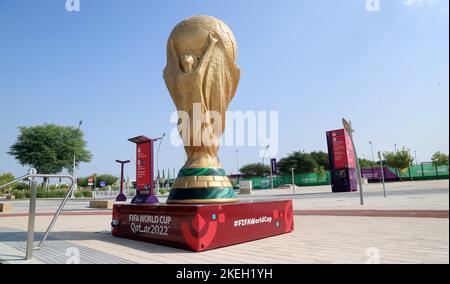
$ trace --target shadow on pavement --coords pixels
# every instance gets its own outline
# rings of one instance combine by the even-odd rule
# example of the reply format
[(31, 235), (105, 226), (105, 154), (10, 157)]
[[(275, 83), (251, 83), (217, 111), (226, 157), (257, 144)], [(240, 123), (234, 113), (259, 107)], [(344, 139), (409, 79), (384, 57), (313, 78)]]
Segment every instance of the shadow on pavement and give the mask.
[[(150, 243), (113, 237), (109, 231), (94, 232), (76, 231), (67, 231), (65, 232), (51, 232), (48, 237), (46, 243), (49, 244), (53, 241), (87, 241), (94, 240), (111, 244), (125, 247), (128, 249), (134, 249), (148, 253), (195, 253), (190, 251), (169, 247)], [(10, 242), (26, 242), (27, 234), (23, 231), (10, 231), (4, 232), (0, 232), (0, 241), (5, 243)], [(35, 243), (39, 242), (43, 236), (43, 232), (36, 232), (35, 237)], [(77, 244), (83, 246), (82, 242)]]

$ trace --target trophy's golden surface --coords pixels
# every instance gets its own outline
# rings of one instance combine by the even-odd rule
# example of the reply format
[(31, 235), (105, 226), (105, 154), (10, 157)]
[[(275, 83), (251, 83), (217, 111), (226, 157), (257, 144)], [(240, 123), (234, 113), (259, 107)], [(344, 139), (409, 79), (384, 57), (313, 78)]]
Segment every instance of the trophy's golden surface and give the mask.
[[(240, 70), (236, 63), (237, 55), (237, 46), (235, 38), (229, 27), (219, 19), (209, 16), (193, 16), (181, 22), (173, 29), (167, 44), (167, 65), (164, 71), (164, 79), (174, 103), (180, 116), (178, 127), (186, 151), (187, 159), (175, 182), (168, 199), (168, 203), (220, 203), (237, 201), (233, 188), (218, 159), (219, 142), (225, 128), (225, 114), (231, 101), (235, 95), (240, 77)], [(188, 124), (181, 120), (188, 118)]]

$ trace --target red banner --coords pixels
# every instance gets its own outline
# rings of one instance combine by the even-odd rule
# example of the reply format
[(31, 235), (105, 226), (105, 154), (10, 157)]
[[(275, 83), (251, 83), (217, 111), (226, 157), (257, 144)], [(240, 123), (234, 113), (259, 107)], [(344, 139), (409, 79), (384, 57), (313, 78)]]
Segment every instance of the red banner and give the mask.
[(137, 163), (136, 168), (136, 189), (143, 189), (147, 186), (150, 189), (151, 181), (151, 172), (152, 168), (151, 161), (152, 157), (151, 153), (152, 151), (151, 147), (153, 147), (151, 141), (137, 144), (137, 152), (136, 159)]
[(351, 138), (348, 132), (343, 129), (338, 129), (340, 130), (331, 131), (331, 142), (334, 166), (336, 168), (356, 168), (356, 163), (355, 156), (352, 143)]
[(335, 168), (343, 168), (347, 167), (347, 152), (346, 145), (345, 132), (343, 129), (339, 129), (341, 130), (332, 131), (331, 135), (332, 139), (332, 148)]

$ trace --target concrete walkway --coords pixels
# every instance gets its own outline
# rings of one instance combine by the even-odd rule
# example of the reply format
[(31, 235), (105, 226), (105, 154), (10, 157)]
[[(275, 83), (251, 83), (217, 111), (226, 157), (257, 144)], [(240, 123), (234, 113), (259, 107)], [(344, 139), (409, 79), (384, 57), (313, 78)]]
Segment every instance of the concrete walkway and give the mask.
[[(70, 210), (70, 215), (62, 216), (56, 225), (47, 246), (35, 256), (34, 263), (93, 263), (138, 263), (311, 263), (449, 263), (449, 222), (448, 215), (449, 203), (448, 180), (427, 182), (387, 184), (391, 193), (386, 199), (380, 194), (371, 195), (370, 192), (380, 191), (378, 185), (370, 185), (366, 187), (367, 196), (365, 206), (359, 205), (359, 194), (334, 195), (327, 193), (325, 188), (320, 192), (297, 194), (294, 199), (296, 229), (293, 233), (200, 253), (196, 253), (147, 243), (115, 238), (110, 235), (111, 211), (102, 211)], [(17, 263), (25, 263), (20, 257), (24, 255), (25, 233), (27, 222), (27, 216), (0, 215), (0, 258), (2, 262)], [(52, 218), (44, 215), (36, 218), (36, 231), (42, 233)], [(254, 194), (259, 197), (278, 198), (289, 196), (288, 192), (275, 192), (261, 191)], [(43, 213), (53, 207), (43, 207)]]

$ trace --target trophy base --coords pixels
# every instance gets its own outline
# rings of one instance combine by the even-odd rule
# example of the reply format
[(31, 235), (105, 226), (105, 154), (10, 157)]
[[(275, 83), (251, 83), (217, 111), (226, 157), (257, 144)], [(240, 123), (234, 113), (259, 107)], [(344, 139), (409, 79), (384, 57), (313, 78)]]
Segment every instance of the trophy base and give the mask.
[(191, 168), (189, 169), (182, 169), (175, 181), (173, 187), (167, 200), (167, 204), (212, 204), (233, 203), (238, 202), (238, 200), (231, 183), (223, 169), (207, 168)]
[(112, 224), (112, 236), (179, 248), (197, 252), (214, 249), (292, 232), (294, 229), (293, 208), (291, 200), (272, 200), (259, 202), (245, 202), (230, 204), (187, 205), (177, 204), (140, 205), (134, 204), (115, 204), (113, 208)]

